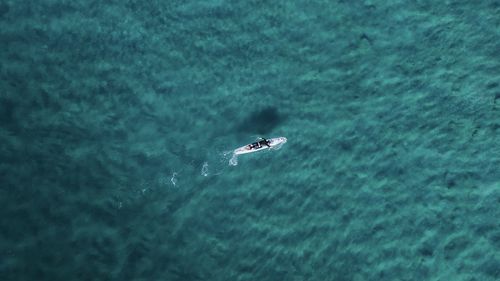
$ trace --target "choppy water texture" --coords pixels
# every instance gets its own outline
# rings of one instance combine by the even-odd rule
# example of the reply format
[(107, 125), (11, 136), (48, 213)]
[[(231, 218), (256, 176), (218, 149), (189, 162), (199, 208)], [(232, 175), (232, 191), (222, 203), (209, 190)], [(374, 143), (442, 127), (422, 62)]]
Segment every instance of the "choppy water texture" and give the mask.
[[(500, 280), (500, 1), (109, 1), (26, 1), (0, 0), (0, 215), (0, 280), (313, 280)], [(259, 137), (287, 136), (288, 142), (279, 150), (239, 156), (237, 166), (229, 166), (230, 151)]]

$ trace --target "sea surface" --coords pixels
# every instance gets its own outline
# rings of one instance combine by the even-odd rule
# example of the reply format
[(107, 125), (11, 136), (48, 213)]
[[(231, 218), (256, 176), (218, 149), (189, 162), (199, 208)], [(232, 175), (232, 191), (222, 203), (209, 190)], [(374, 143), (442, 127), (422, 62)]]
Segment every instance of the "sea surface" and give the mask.
[[(177, 281), (206, 280), (311, 281), (414, 280), (492, 281), (500, 279), (500, 0), (337, 1), (303, 0), (244, 1), (76, 0), (0, 0), (0, 280), (158, 280)], [(261, 137), (288, 137), (282, 148), (233, 157), (232, 151)]]

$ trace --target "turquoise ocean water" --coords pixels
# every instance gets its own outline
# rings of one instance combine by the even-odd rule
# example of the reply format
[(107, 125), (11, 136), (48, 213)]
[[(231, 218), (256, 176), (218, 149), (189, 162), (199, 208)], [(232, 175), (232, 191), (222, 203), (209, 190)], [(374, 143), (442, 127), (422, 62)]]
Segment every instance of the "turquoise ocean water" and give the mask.
[[(135, 1), (50, 0), (32, 1), (0, 0), (0, 280), (274, 280), (300, 281), (351, 280), (500, 280), (500, 1), (371, 1)], [(231, 151), (260, 137), (287, 136), (288, 142), (281, 149), (239, 156), (236, 165), (230, 165)]]

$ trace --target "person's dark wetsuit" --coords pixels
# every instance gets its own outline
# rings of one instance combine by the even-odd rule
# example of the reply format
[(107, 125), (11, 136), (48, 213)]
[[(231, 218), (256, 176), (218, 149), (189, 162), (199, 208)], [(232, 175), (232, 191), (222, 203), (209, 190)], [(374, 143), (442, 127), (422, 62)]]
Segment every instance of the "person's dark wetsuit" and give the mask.
[(251, 144), (251, 148), (260, 148), (265, 145), (266, 146), (270, 147), (270, 141), (265, 139), (266, 138), (261, 138), (261, 140), (257, 142), (255, 142)]

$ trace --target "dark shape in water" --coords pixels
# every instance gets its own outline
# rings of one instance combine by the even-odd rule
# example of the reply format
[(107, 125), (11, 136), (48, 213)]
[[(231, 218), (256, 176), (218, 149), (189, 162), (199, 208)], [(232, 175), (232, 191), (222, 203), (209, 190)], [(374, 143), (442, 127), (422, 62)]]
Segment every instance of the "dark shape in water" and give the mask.
[(6, 14), (10, 11), (10, 8), (8, 4), (3, 2), (4, 1), (0, 2), (0, 16), (4, 16)]
[(0, 98), (0, 125), (5, 126), (13, 127), (13, 125), (15, 122), (15, 109), (16, 105), (14, 101), (10, 100), (11, 99)]
[(243, 120), (238, 127), (239, 131), (250, 133), (254, 133), (265, 134), (271, 131), (283, 121), (283, 117), (279, 113), (276, 107), (266, 107), (266, 108), (255, 111), (251, 113), (248, 117)]

